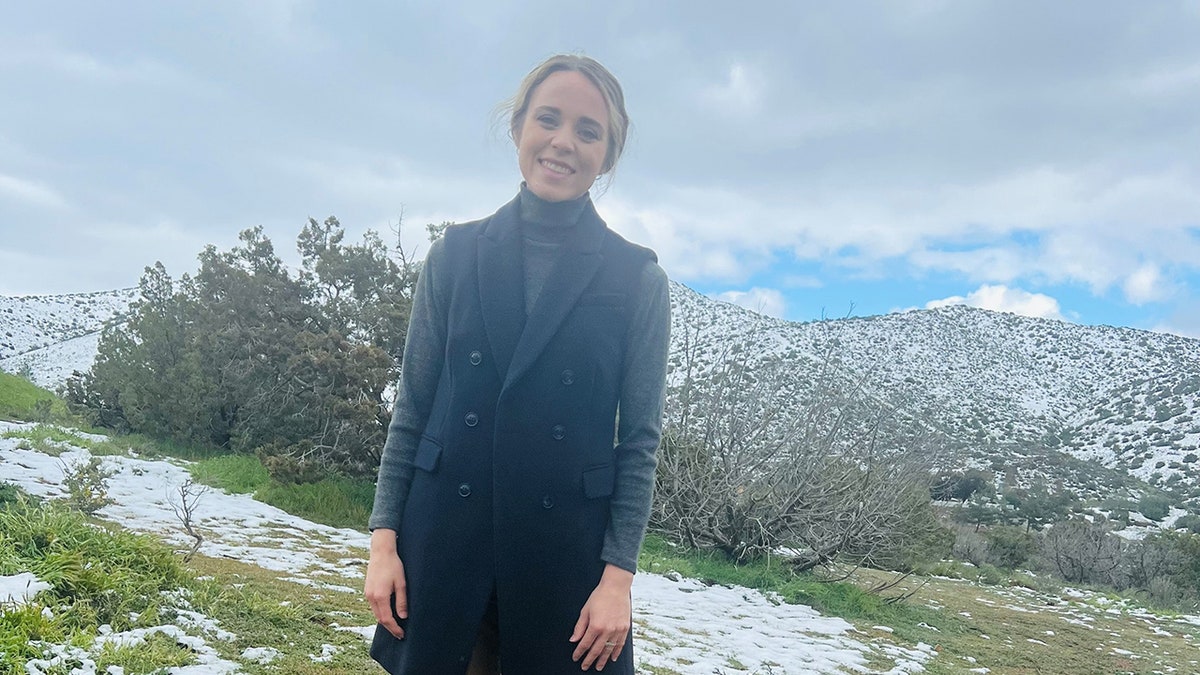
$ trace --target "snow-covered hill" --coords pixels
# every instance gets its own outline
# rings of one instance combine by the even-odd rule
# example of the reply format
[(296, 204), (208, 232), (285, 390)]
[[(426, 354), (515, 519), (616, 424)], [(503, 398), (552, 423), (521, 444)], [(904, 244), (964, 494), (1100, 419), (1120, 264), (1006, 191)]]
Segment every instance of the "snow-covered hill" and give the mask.
[[(1060, 483), (1087, 494), (1111, 493), (1119, 475), (1132, 475), (1161, 486), (1182, 485), (1200, 499), (1200, 340), (1125, 328), (1085, 326), (958, 306), (878, 316), (798, 323), (769, 318), (701, 295), (680, 284), (671, 283), (673, 312), (672, 381), (678, 385), (687, 372), (701, 376), (733, 351), (751, 367), (785, 367), (792, 376), (787, 385), (799, 402), (817, 367), (827, 358), (837, 358), (847, 377), (865, 377), (872, 398), (905, 409), (945, 435), (962, 465), (974, 465), (1027, 482)], [(122, 314), (137, 294), (133, 288), (118, 291), (64, 296), (0, 297), (0, 369), (15, 373), (25, 368), (42, 386), (57, 387), (74, 369), (85, 370), (94, 357), (99, 327)]]
[(87, 370), (93, 362), (98, 344), (100, 330), (109, 322), (120, 318), (137, 295), (137, 289), (121, 289), (113, 291), (60, 295), (7, 297), (0, 295), (0, 370), (13, 373), (28, 372), (36, 384), (52, 389), (62, 384), (74, 370)]
[(946, 434), (964, 457), (1002, 474), (1014, 466), (1026, 469), (1027, 477), (1063, 483), (1063, 469), (1072, 474), (1066, 482), (1076, 490), (1101, 491), (1095, 464), (1129, 473), (1155, 484), (1200, 486), (1200, 340), (1125, 328), (1086, 326), (959, 306), (870, 317), (796, 323), (763, 317), (736, 306), (714, 301), (677, 284), (673, 285), (673, 375), (677, 381), (689, 362), (702, 372), (734, 348), (751, 367), (782, 360), (794, 368), (795, 377), (804, 380), (825, 357), (838, 358), (848, 377), (866, 377), (873, 396), (904, 408)]

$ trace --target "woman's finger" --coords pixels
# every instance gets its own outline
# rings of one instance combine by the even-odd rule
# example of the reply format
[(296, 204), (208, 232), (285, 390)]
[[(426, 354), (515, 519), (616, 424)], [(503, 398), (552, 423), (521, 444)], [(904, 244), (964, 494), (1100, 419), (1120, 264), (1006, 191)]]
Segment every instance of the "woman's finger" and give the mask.
[[(601, 667), (607, 661), (607, 656), (605, 652), (611, 639), (605, 637), (603, 633), (592, 633), (589, 631), (591, 639), (591, 646), (581, 665), (583, 670), (588, 670), (594, 665)], [(588, 641), (588, 636), (583, 639)]]
[(618, 660), (622, 652), (626, 642), (627, 634), (612, 640), (617, 643), (610, 656), (609, 660), (614, 662)]

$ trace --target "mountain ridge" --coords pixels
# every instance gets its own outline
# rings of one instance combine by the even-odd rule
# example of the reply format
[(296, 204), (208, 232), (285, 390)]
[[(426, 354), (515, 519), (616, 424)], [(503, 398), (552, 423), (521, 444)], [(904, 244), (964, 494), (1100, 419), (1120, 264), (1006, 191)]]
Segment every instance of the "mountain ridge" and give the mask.
[[(833, 357), (846, 376), (864, 379), (872, 396), (901, 407), (945, 433), (957, 449), (959, 465), (986, 468), (1001, 474), (1023, 465), (1027, 481), (1064, 481), (1038, 465), (1075, 466), (1069, 484), (1080, 490), (1099, 480), (1092, 463), (1171, 490), (1200, 503), (1200, 340), (1130, 328), (1082, 325), (961, 306), (805, 322), (788, 322), (703, 296), (682, 284), (671, 281), (673, 315), (670, 381), (677, 386), (687, 371), (700, 378), (733, 353), (749, 367), (786, 367), (801, 392), (814, 368)], [(118, 319), (137, 296), (136, 288), (60, 296), (0, 297), (0, 370), (30, 372), (42, 386), (61, 384), (72, 371), (89, 368), (104, 323)]]

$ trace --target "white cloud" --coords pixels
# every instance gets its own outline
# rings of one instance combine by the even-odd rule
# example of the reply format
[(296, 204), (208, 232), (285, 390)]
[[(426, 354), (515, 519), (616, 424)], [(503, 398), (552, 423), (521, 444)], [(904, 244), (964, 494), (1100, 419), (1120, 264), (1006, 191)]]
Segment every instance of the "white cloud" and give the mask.
[(964, 297), (954, 296), (926, 303), (927, 309), (956, 305), (965, 305), (995, 311), (1012, 313), (1031, 317), (1064, 320), (1057, 300), (1049, 296), (1000, 285), (984, 285)]
[(656, 248), (669, 272), (683, 280), (697, 279), (741, 281), (770, 265), (792, 259), (828, 262), (849, 270), (873, 273), (886, 261), (901, 261), (925, 272), (959, 272), (975, 283), (1008, 284), (1023, 278), (1052, 283), (1085, 283), (1097, 294), (1122, 283), (1145, 264), (1181, 271), (1200, 269), (1200, 237), (1195, 232), (1195, 214), (1200, 212), (1200, 193), (1193, 188), (1200, 176), (1178, 168), (1137, 175), (1111, 176), (1099, 170), (1070, 171), (1039, 167), (977, 183), (941, 184), (906, 189), (892, 188), (807, 186), (800, 182), (793, 190), (770, 196), (728, 187), (662, 189), (652, 201), (617, 198), (601, 203), (601, 213), (619, 212), (613, 221), (628, 229), (631, 237)]
[(1179, 93), (1192, 93), (1200, 83), (1200, 61), (1175, 67), (1159, 68), (1145, 74), (1131, 81), (1128, 86), (1132, 93), (1144, 95), (1169, 95)]
[(44, 184), (0, 173), (0, 196), (7, 195), (23, 202), (39, 206), (55, 208), (67, 208), (67, 201), (53, 188)]
[(742, 63), (735, 63), (729, 69), (725, 81), (706, 87), (701, 94), (702, 100), (717, 111), (724, 114), (732, 113), (744, 115), (750, 115), (760, 110), (766, 85), (765, 78), (760, 72)]
[(1180, 303), (1168, 318), (1152, 328), (1154, 331), (1174, 334), (1185, 337), (1200, 339), (1200, 300), (1192, 299)]
[(1139, 305), (1163, 299), (1168, 295), (1169, 291), (1166, 287), (1166, 283), (1157, 265), (1151, 264), (1144, 264), (1127, 277), (1122, 286), (1126, 299), (1135, 304)]
[(743, 307), (760, 314), (781, 318), (786, 308), (786, 302), (782, 293), (778, 290), (769, 288), (754, 287), (746, 291), (731, 290), (714, 295), (716, 299)]

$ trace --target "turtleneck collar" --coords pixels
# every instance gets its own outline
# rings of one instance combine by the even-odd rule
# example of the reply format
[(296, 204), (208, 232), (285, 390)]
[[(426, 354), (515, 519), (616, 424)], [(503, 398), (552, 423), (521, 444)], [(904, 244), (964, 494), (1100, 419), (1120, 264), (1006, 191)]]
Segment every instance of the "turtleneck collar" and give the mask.
[(519, 195), (520, 203), (520, 219), (526, 223), (543, 227), (574, 227), (578, 222), (582, 213), (589, 201), (590, 197), (588, 192), (574, 199), (560, 202), (550, 202), (539, 197), (535, 194), (522, 182)]

